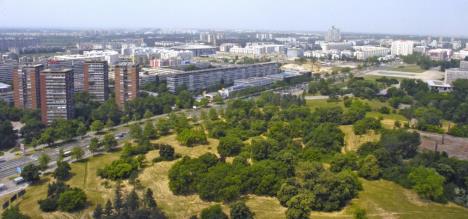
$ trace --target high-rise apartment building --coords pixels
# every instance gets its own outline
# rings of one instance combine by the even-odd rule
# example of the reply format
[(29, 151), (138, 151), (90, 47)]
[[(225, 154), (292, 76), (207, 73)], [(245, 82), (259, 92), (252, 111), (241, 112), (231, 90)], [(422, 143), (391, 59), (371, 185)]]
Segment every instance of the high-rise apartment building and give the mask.
[(48, 65), (47, 67), (51, 69), (71, 69), (73, 70), (74, 80), (74, 90), (77, 91), (83, 91), (84, 87), (83, 80), (84, 82), (83, 76), (84, 78), (83, 71), (84, 64), (85, 60), (80, 57), (78, 58), (71, 56), (72, 57), (62, 56), (58, 56), (53, 59), (49, 60)]
[(396, 40), (398, 41), (393, 41), (391, 47), (391, 54), (397, 56), (405, 56), (413, 54), (414, 44), (414, 42), (412, 41), (408, 41)]
[(88, 92), (92, 100), (101, 103), (107, 100), (109, 95), (108, 86), (108, 76), (109, 70), (107, 61), (88, 61), (84, 63), (83, 74), (83, 80), (84, 78), (83, 85), (84, 91)]
[(337, 42), (341, 41), (341, 33), (339, 29), (334, 26), (332, 26), (327, 32), (325, 35), (325, 41), (330, 42)]
[(40, 109), (40, 103), (41, 105), (40, 96), (40, 72), (44, 70), (44, 65), (40, 64), (36, 65), (24, 66), (19, 69), (13, 74), (13, 82), (14, 90), (13, 94), (14, 100), (14, 104), (17, 108), (30, 109)]
[(60, 119), (69, 119), (73, 118), (74, 114), (73, 94), (74, 92), (74, 77), (72, 69), (45, 69), (40, 74), (40, 86), (41, 111), (41, 115), (43, 123), (49, 124), (55, 120)]
[(139, 86), (139, 73), (140, 69), (139, 65), (135, 65), (130, 62), (122, 62), (114, 67), (115, 73), (115, 96), (117, 105), (121, 108), (125, 107), (125, 103), (136, 98), (138, 96)]

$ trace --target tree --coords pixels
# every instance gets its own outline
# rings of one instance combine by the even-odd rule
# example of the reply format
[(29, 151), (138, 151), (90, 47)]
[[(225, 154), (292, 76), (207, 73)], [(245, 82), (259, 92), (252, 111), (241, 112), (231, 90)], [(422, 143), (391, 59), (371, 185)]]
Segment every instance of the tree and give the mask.
[(152, 209), (157, 207), (157, 204), (153, 196), (153, 191), (149, 188), (148, 187), (144, 195), (143, 199), (144, 207), (147, 208)]
[(344, 144), (344, 135), (342, 131), (338, 128), (336, 124), (328, 123), (324, 123), (313, 129), (309, 135), (304, 138), (305, 143), (310, 146), (316, 147), (323, 150), (328, 151), (332, 151), (339, 152)]
[(217, 149), (221, 157), (225, 157), (234, 156), (240, 153), (241, 149), (244, 147), (244, 143), (237, 137), (230, 135), (228, 135), (228, 136), (220, 138), (220, 140)]
[(33, 182), (37, 182), (40, 178), (40, 168), (37, 166), (33, 164), (29, 164), (25, 166), (21, 172), (21, 177), (23, 177), (26, 181)]
[(129, 133), (130, 137), (136, 140), (137, 140), (143, 137), (143, 130), (142, 130), (140, 125), (137, 123), (135, 123), (130, 126), (130, 130)]
[(10, 121), (6, 120), (2, 120), (4, 121), (0, 121), (0, 149), (8, 149), (16, 145), (17, 136), (15, 131), (14, 131)]
[(105, 205), (104, 212), (103, 212), (105, 216), (111, 216), (113, 212), (113, 209), (112, 204), (110, 200), (107, 200), (106, 204)]
[(431, 168), (426, 168), (422, 166), (413, 169), (408, 176), (409, 179), (413, 185), (413, 188), (421, 197), (432, 200), (439, 200), (443, 196), (444, 190), (444, 184), (445, 178), (437, 173), (437, 171)]
[(101, 218), (103, 214), (103, 210), (101, 206), (101, 204), (97, 204), (96, 207), (93, 212), (93, 215), (92, 215), (94, 219), (101, 219)]
[(415, 132), (408, 132), (402, 129), (398, 129), (394, 130), (387, 130), (382, 133), (381, 140), (378, 142), (391, 153), (395, 155), (400, 156), (405, 159), (410, 158), (415, 156), (417, 152), (417, 149), (421, 142), (419, 133)]
[(173, 147), (171, 145), (165, 144), (161, 144), (159, 148), (159, 153), (160, 157), (164, 160), (168, 160), (169, 161), (174, 159), (175, 152)]
[(354, 219), (367, 219), (368, 217), (367, 218), (367, 213), (365, 209), (359, 208), (354, 212)]
[(90, 141), (89, 149), (92, 153), (96, 153), (99, 150), (100, 146), (99, 139), (95, 137), (93, 137)]
[(367, 179), (378, 179), (380, 175), (380, 168), (378, 162), (378, 160), (373, 155), (369, 155), (359, 162), (359, 171), (358, 169), (359, 176), (363, 177)]
[(99, 120), (96, 120), (92, 122), (90, 128), (92, 131), (96, 131), (96, 132), (100, 131), (104, 128), (104, 124)]
[(134, 211), (138, 209), (139, 207), (139, 198), (135, 190), (132, 190), (128, 195), (126, 201), (126, 206), (130, 211)]
[(201, 213), (201, 219), (228, 219), (228, 217), (222, 210), (221, 206), (218, 204), (207, 208), (203, 209)]
[(286, 212), (286, 218), (289, 219), (307, 219), (309, 218), (309, 214), (306, 210), (298, 208), (288, 208)]
[(157, 138), (157, 133), (153, 124), (153, 122), (149, 121), (145, 124), (143, 131), (143, 135), (144, 137), (149, 139), (153, 139)]
[(156, 128), (159, 135), (163, 136), (169, 134), (171, 127), (170, 123), (167, 119), (163, 118), (162, 118), (158, 120)]
[(72, 188), (60, 194), (60, 196), (57, 203), (58, 204), (58, 208), (63, 211), (70, 212), (78, 210), (84, 207), (85, 207), (87, 199), (86, 195), (81, 189), (77, 188)]
[(120, 212), (123, 206), (123, 201), (122, 199), (121, 186), (119, 181), (116, 185), (114, 193), (114, 208), (120, 215)]
[(64, 161), (57, 161), (57, 167), (54, 171), (54, 175), (57, 180), (65, 180), (69, 178), (70, 176), (70, 172), (71, 168), (69, 164), (70, 163), (68, 163)]
[(102, 145), (103, 145), (105, 150), (107, 151), (111, 151), (116, 145), (117, 147), (117, 141), (115, 139), (114, 135), (110, 133), (109, 133), (105, 135), (102, 141)]
[(254, 217), (254, 213), (248, 208), (244, 202), (240, 201), (234, 203), (229, 207), (231, 208), (230, 213), (230, 218), (233, 219), (253, 219)]
[(207, 107), (209, 103), (209, 102), (208, 98), (205, 97), (203, 98), (197, 103), (199, 107)]
[(2, 214), (2, 219), (29, 219), (30, 217), (24, 214), (22, 214), (18, 206), (14, 206), (16, 207), (11, 207), (6, 209)]
[(191, 93), (186, 90), (180, 91), (177, 97), (176, 103), (179, 108), (183, 108), (188, 109), (192, 107), (193, 105), (194, 100), (191, 94)]
[(82, 158), (84, 154), (84, 152), (82, 148), (78, 146), (74, 146), (76, 147), (73, 147), (71, 152), (72, 156), (75, 160), (79, 160), (82, 159)]
[(224, 102), (223, 98), (219, 95), (215, 95), (213, 98), (213, 102), (217, 104), (223, 104)]
[(47, 154), (43, 153), (43, 155), (42, 153), (38, 159), (39, 163), (39, 166), (41, 170), (46, 170), (48, 167), (48, 163), (50, 162), (50, 158)]

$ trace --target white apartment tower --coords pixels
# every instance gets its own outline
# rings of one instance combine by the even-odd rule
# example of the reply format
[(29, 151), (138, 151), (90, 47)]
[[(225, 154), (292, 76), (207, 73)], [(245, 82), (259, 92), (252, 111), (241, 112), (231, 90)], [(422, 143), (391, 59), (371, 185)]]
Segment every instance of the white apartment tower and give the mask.
[(339, 29), (334, 26), (332, 26), (325, 35), (325, 41), (330, 42), (337, 42), (341, 41), (341, 34), (340, 29)]
[(413, 41), (409, 41), (397, 40), (398, 41), (393, 41), (391, 47), (391, 54), (397, 56), (405, 56), (413, 54), (414, 43)]

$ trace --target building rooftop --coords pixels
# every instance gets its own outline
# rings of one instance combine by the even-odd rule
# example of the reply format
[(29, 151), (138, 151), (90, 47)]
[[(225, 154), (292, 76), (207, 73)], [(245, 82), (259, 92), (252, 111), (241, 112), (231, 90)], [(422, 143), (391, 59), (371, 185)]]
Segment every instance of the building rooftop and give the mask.
[(185, 45), (175, 46), (171, 48), (176, 49), (183, 50), (200, 49), (216, 49), (216, 47), (207, 45), (199, 44), (187, 44)]

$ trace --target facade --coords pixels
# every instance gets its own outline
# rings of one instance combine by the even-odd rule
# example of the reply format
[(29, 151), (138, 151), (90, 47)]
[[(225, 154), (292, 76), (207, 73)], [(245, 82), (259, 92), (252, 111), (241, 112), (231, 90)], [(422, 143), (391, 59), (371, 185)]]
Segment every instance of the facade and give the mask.
[(460, 61), (460, 69), (464, 70), (468, 70), (468, 61)]
[(359, 60), (365, 60), (372, 57), (382, 57), (387, 55), (390, 53), (390, 49), (384, 47), (366, 46), (362, 46), (360, 47), (355, 47), (356, 50), (358, 50), (355, 54), (356, 58)]
[(229, 52), (230, 49), (236, 46), (238, 47), (240, 45), (236, 43), (224, 43), (219, 46), (219, 51), (222, 52)]
[(321, 43), (320, 45), (323, 51), (336, 50), (345, 50), (350, 49), (353, 47), (353, 43), (351, 42), (323, 42), (325, 43)]
[(74, 80), (74, 90), (77, 91), (83, 91), (84, 87), (83, 69), (85, 60), (80, 57), (70, 56), (56, 56), (53, 60), (49, 60), (48, 62), (48, 66), (47, 67), (51, 69), (71, 69), (73, 70)]
[(432, 80), (428, 80), (427, 83), (430, 89), (434, 91), (436, 91), (440, 93), (451, 92), (452, 90), (452, 86), (443, 82), (444, 81)]
[(450, 68), (452, 69), (447, 69), (445, 72), (445, 83), (450, 85), (455, 81), (458, 79), (468, 79), (468, 69), (466, 70), (458, 68)]
[(129, 62), (122, 62), (114, 67), (115, 75), (115, 96), (117, 105), (121, 108), (125, 107), (125, 103), (134, 99), (138, 96), (139, 86), (139, 73), (140, 69), (139, 65), (135, 65)]
[(267, 63), (261, 63), (249, 65), (235, 65), (216, 68), (212, 68), (192, 71), (177, 71), (166, 77), (168, 88), (170, 92), (176, 92), (177, 88), (184, 86), (190, 91), (202, 90), (218, 86), (222, 83), (227, 84), (231, 84), (238, 79), (244, 79), (252, 77), (261, 77), (279, 72), (279, 64), (275, 62), (269, 62)]
[(339, 29), (334, 26), (332, 26), (327, 32), (325, 35), (325, 41), (332, 42), (337, 42), (341, 41), (341, 33)]
[(232, 53), (247, 55), (253, 55), (258, 56), (268, 54), (279, 53), (283, 53), (285, 49), (284, 45), (264, 44), (251, 44), (243, 48), (241, 47), (235, 46), (229, 49), (229, 52)]
[(101, 103), (107, 100), (109, 95), (108, 86), (108, 76), (109, 70), (107, 61), (88, 61), (85, 62), (83, 71), (84, 75), (83, 82), (84, 86), (84, 90), (90, 94), (92, 100)]
[(4, 63), (0, 63), (0, 82), (8, 84), (12, 84), (12, 80), (13, 74), (17, 69), (17, 67), (16, 63), (10, 62), (2, 62)]
[(14, 92), (13, 94), (15, 107), (25, 109), (41, 109), (40, 88), (40, 72), (44, 70), (44, 65), (40, 64), (38, 65), (24, 66), (13, 74), (13, 80)]
[(303, 57), (304, 55), (304, 50), (301, 48), (288, 48), (287, 51), (287, 56), (288, 58), (292, 58)]
[(42, 120), (45, 124), (49, 124), (58, 119), (65, 119), (67, 120), (73, 118), (74, 114), (74, 105), (73, 101), (74, 87), (73, 79), (74, 81), (73, 73), (73, 69), (45, 69), (40, 74), (40, 94), (41, 104), (41, 114)]
[(450, 49), (433, 49), (428, 51), (427, 50), (427, 55), (432, 59), (430, 60), (439, 61), (446, 61), (450, 58), (452, 54), (452, 50)]
[(412, 41), (408, 41), (396, 40), (398, 41), (393, 41), (391, 47), (391, 54), (397, 56), (407, 56), (413, 54), (414, 42)]
[(13, 95), (12, 86), (7, 84), (1, 83), (0, 84), (0, 101), (3, 101), (9, 104), (13, 102)]
[(186, 44), (188, 45), (184, 45), (172, 47), (172, 49), (179, 51), (191, 51), (193, 55), (194, 56), (198, 57), (199, 56), (205, 56), (212, 55), (216, 53), (216, 47), (200, 44)]

